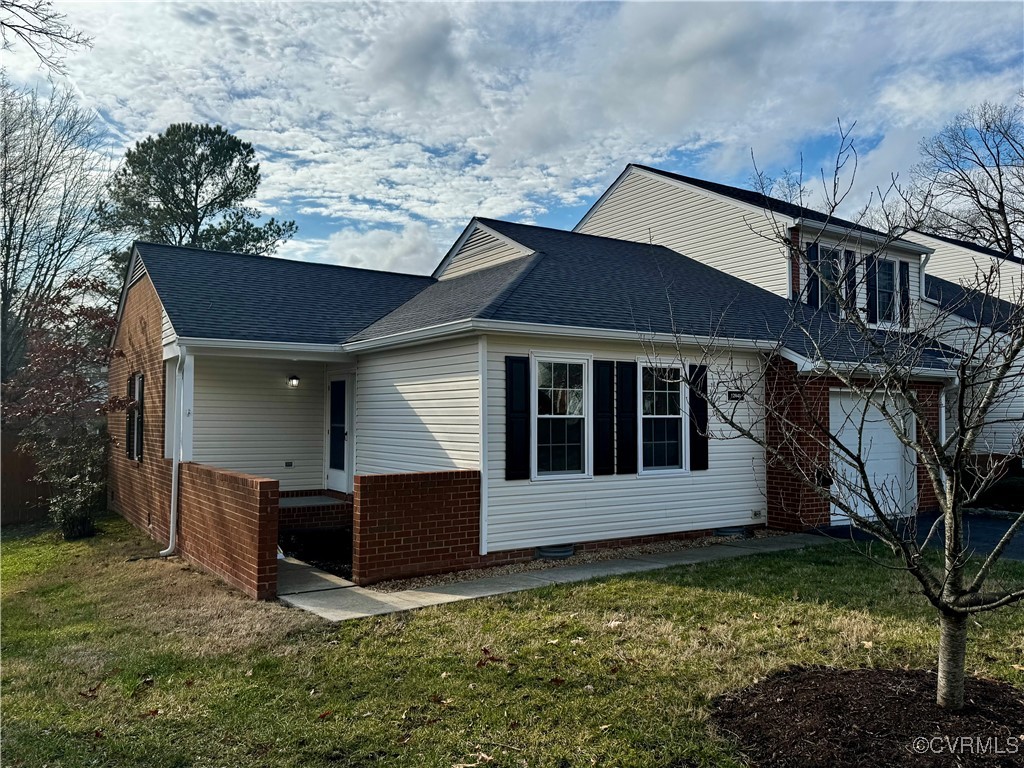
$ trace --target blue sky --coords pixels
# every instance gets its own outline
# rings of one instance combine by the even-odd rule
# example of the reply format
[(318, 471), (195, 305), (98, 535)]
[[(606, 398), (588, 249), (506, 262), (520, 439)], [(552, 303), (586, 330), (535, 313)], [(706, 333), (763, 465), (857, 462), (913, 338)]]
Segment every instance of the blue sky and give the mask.
[[(298, 221), (299, 235), (279, 251), (286, 257), (428, 273), (473, 214), (570, 228), (628, 162), (639, 162), (727, 183), (747, 185), (752, 171), (751, 151), (770, 174), (802, 164), (809, 180), (832, 161), (838, 119), (856, 126), (860, 163), (851, 206), (914, 163), (918, 140), (935, 132), (958, 111), (983, 99), (1010, 101), (1024, 88), (1024, 6), (1020, 3), (433, 3), (56, 3), (96, 44), (68, 58), (66, 81), (98, 116), (115, 158), (136, 141), (181, 121), (218, 122), (256, 146), (264, 176), (258, 203), (269, 214)], [(24, 50), (4, 58), (12, 80), (45, 85), (46, 75)]]

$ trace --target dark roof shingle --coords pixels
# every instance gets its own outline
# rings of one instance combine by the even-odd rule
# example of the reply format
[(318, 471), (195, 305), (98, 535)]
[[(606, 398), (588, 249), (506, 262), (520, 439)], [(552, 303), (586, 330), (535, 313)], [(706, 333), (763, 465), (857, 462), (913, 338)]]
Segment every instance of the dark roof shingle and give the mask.
[(134, 243), (177, 334), (182, 337), (300, 343), (339, 344), (405, 302), (434, 281), (428, 277), (282, 259), (141, 242)]

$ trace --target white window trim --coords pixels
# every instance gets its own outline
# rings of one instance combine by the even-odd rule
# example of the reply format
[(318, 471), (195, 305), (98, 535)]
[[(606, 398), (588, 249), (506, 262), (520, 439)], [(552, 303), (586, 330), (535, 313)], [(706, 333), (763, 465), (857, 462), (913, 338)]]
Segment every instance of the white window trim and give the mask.
[[(564, 353), (530, 350), (530, 407), (531, 429), (530, 452), (530, 478), (532, 482), (575, 481), (594, 479), (593, 469), (592, 366), (593, 356), (576, 353)], [(583, 364), (584, 388), (584, 405), (583, 409), (584, 427), (583, 447), (584, 455), (584, 471), (580, 473), (538, 473), (537, 468), (538, 408), (538, 362), (546, 362)]]
[[(839, 245), (834, 246), (821, 244), (819, 250), (818, 270), (822, 272), (822, 265), (827, 260), (834, 257), (835, 261), (837, 284), (836, 282), (837, 293), (831, 297), (836, 301), (835, 317), (843, 317), (843, 304), (846, 298), (845, 269), (845, 250)], [(829, 314), (833, 314), (826, 309), (826, 300), (824, 282), (819, 276), (819, 309), (824, 310)], [(853, 267), (856, 271), (856, 259)]]
[[(689, 407), (689, 389), (682, 376), (682, 372), (687, 366), (686, 360), (677, 360), (667, 363), (655, 358), (637, 357), (637, 456), (638, 476), (652, 476), (661, 477), (684, 476), (691, 475), (689, 443), (690, 418)], [(682, 422), (680, 435), (682, 460), (680, 468), (645, 468), (643, 453), (643, 423), (645, 417), (643, 413), (643, 372), (645, 367), (671, 368), (680, 371), (680, 418)]]
[(879, 329), (890, 329), (897, 330), (903, 328), (900, 322), (900, 298), (901, 294), (900, 275), (899, 265), (901, 260), (892, 258), (878, 257), (878, 264), (885, 262), (892, 263), (894, 275), (893, 283), (894, 287), (894, 320), (882, 320), (882, 306), (879, 300), (879, 279), (878, 270), (876, 269), (875, 299), (877, 308), (878, 319), (874, 326)]
[[(128, 457), (129, 461), (140, 462), (144, 455), (144, 402), (139, 399), (140, 384), (144, 379), (144, 373), (139, 371), (131, 374), (131, 399), (137, 404), (130, 413), (130, 428), (133, 434), (132, 455)], [(143, 419), (143, 429), (139, 429), (139, 421)], [(143, 397), (146, 395), (143, 390)]]

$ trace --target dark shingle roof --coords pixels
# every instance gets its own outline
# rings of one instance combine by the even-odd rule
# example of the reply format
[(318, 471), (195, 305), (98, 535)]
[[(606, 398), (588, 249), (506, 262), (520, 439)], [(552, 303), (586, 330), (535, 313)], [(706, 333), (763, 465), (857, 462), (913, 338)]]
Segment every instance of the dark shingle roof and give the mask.
[(478, 219), (482, 224), (534, 251), (533, 255), (436, 283), (405, 305), (357, 335), (354, 340), (371, 338), (462, 319), (487, 319), (529, 323), (652, 332), (673, 332), (707, 336), (715, 323), (721, 324), (720, 333), (738, 338), (767, 339), (772, 337), (764, 316), (776, 314), (785, 299), (663, 247), (487, 219)]
[(936, 303), (943, 309), (972, 322), (998, 329), (1008, 321), (1018, 316), (1019, 310), (1015, 304), (976, 290), (971, 290), (959, 284), (938, 278), (931, 275), (925, 275), (925, 296)]
[[(533, 251), (534, 255), (435, 283), (407, 303), (351, 339), (369, 339), (460, 320), (479, 319), (628, 331), (638, 334), (661, 333), (772, 342), (784, 339), (786, 347), (810, 359), (817, 359), (816, 342), (833, 360), (862, 361), (872, 356), (869, 343), (849, 338), (836, 324), (820, 313), (804, 315), (803, 306), (664, 247), (482, 218), (479, 222)], [(944, 365), (940, 357), (925, 355), (924, 365)], [(892, 340), (893, 333), (878, 332), (880, 341)]]
[(177, 334), (183, 337), (281, 342), (338, 344), (397, 307), (433, 282), (433, 278), (266, 257), (139, 242), (134, 243)]

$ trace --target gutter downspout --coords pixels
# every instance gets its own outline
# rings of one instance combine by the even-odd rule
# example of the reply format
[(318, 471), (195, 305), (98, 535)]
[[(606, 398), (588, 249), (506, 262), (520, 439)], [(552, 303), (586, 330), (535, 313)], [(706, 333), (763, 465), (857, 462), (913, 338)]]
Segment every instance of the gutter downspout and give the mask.
[(177, 545), (178, 502), (179, 490), (179, 469), (182, 453), (182, 435), (184, 419), (184, 369), (187, 350), (185, 346), (179, 346), (179, 355), (175, 373), (176, 399), (175, 419), (172, 431), (172, 466), (169, 535), (168, 547), (157, 554), (161, 557), (165, 557), (175, 554)]

